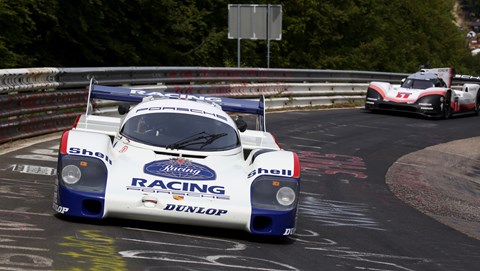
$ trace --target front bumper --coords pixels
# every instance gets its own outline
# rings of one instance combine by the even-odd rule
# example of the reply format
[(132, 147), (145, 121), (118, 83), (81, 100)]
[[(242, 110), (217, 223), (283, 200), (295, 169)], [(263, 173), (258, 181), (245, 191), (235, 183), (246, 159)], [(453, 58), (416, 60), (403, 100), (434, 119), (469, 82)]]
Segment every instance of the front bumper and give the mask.
[(256, 234), (266, 235), (281, 236), (286, 236), (294, 234), (295, 230), (296, 222), (296, 214), (297, 210), (296, 208), (289, 210), (282, 211), (276, 210), (277, 211), (257, 209), (254, 208), (252, 213), (250, 227), (250, 232)]
[(288, 210), (269, 210), (253, 208), (249, 206), (232, 206), (220, 200), (213, 204), (211, 200), (202, 200), (194, 202), (186, 198), (179, 201), (170, 196), (167, 198), (157, 194), (141, 194), (135, 197), (127, 197), (87, 193), (68, 189), (57, 183), (55, 191), (55, 198), (53, 206), (56, 212), (63, 215), (93, 219), (101, 219), (106, 217), (130, 219), (175, 224), (180, 224), (241, 230), (245, 230), (253, 234), (271, 236), (285, 236), (294, 234), (296, 221), (296, 208)]
[(413, 103), (402, 103), (385, 100), (377, 93), (373, 93), (369, 91), (367, 94), (365, 101), (365, 109), (373, 111), (377, 110), (388, 111), (393, 111), (411, 113), (418, 114), (429, 117), (442, 117), (444, 113), (443, 102), (444, 97), (441, 95), (431, 95), (425, 96), (419, 99)]
[(104, 193), (93, 193), (83, 192), (71, 190), (61, 185), (59, 185), (57, 180), (55, 188), (54, 196), (53, 209), (58, 213), (68, 216), (82, 217), (86, 218), (99, 219), (103, 217), (104, 205)]

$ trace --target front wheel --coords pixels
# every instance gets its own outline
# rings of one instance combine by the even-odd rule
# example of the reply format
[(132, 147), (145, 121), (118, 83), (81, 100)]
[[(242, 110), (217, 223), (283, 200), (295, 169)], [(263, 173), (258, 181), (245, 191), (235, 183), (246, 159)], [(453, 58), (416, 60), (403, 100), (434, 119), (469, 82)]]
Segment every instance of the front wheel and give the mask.
[(478, 117), (480, 110), (480, 95), (477, 95), (476, 99), (474, 112), (476, 116), (477, 115)]
[(450, 118), (452, 114), (451, 101), (451, 93), (447, 93), (443, 102), (443, 106), (442, 115), (444, 119), (448, 119)]

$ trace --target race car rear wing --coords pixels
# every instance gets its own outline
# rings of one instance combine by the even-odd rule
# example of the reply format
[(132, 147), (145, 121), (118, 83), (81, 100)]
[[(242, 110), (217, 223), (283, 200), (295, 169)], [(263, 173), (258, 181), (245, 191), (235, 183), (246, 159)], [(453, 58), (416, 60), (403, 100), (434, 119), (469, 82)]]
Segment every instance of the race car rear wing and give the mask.
[(198, 95), (161, 92), (154, 90), (149, 90), (130, 87), (117, 87), (97, 85), (92, 82), (91, 81), (89, 89), (89, 96), (87, 108), (90, 108), (90, 99), (99, 99), (117, 101), (136, 103), (142, 102), (144, 98), (149, 97), (161, 99), (182, 99), (214, 103), (220, 105), (224, 111), (231, 112), (253, 114), (257, 116), (257, 130), (266, 131), (265, 122), (265, 98), (262, 96), (259, 101), (255, 101), (240, 99)]
[(436, 74), (438, 78), (440, 78), (444, 81), (448, 88), (450, 88), (452, 83), (453, 71), (453, 69), (451, 68), (431, 68), (429, 69), (422, 69), (420, 70), (421, 72), (430, 73)]

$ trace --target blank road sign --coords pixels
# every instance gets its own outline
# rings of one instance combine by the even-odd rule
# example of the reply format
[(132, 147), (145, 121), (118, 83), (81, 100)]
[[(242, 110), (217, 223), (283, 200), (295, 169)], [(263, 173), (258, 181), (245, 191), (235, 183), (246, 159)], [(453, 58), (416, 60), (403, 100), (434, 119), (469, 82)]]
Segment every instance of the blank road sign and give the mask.
[(238, 5), (230, 4), (228, 7), (229, 16), (228, 17), (228, 39), (259, 39), (266, 40), (268, 34), (270, 40), (281, 40), (282, 33), (282, 10), (281, 5)]

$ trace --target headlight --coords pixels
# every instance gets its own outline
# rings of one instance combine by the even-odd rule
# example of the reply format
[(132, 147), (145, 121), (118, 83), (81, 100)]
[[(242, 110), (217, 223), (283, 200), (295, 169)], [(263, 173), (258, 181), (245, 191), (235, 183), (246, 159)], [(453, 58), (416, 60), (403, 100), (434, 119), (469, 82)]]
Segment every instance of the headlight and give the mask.
[(288, 187), (282, 187), (277, 191), (276, 198), (279, 204), (283, 205), (284, 206), (288, 206), (292, 204), (295, 201), (296, 197), (295, 191), (292, 188)]
[(253, 181), (251, 189), (251, 199), (252, 207), (255, 208), (270, 210), (289, 210), (295, 208), (298, 196), (299, 187), (299, 183), (297, 179), (292, 178), (268, 176), (260, 176)]
[(58, 176), (59, 184), (71, 190), (94, 193), (103, 193), (105, 189), (107, 177), (107, 168), (102, 160), (96, 158), (71, 155), (63, 155), (59, 161), (58, 168)]
[(66, 165), (62, 170), (61, 175), (64, 182), (68, 184), (73, 184), (77, 183), (80, 179), (82, 174), (81, 173), (80, 169), (77, 166), (73, 165)]

